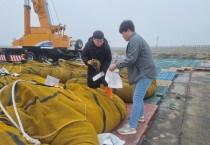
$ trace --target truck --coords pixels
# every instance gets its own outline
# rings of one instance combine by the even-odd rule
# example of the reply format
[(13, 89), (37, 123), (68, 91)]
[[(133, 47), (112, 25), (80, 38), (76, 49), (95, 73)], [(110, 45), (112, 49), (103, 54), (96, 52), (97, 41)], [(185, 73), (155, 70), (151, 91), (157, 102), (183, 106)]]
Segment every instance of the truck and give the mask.
[[(56, 62), (59, 58), (66, 59), (75, 59), (80, 58), (80, 52), (83, 46), (83, 43), (81, 39), (76, 40), (72, 40), (71, 37), (65, 34), (66, 26), (61, 24), (55, 25), (52, 24), (50, 15), (49, 13), (48, 4), (46, 0), (31, 0), (33, 7), (34, 11), (38, 16), (39, 21), (40, 25), (39, 27), (32, 27), (31, 24), (31, 9), (30, 2), (29, 0), (25, 0), (24, 5), (24, 34), (21, 38), (17, 39), (15, 39), (12, 43), (13, 47), (11, 48), (4, 47), (0, 47), (1, 52), (0, 50), (1, 55), (6, 53), (6, 58), (8, 57), (7, 55), (19, 55), (23, 53), (25, 54), (25, 58), (28, 60), (33, 60), (44, 61), (50, 59), (51, 59)], [(16, 48), (20, 49), (17, 52)]]

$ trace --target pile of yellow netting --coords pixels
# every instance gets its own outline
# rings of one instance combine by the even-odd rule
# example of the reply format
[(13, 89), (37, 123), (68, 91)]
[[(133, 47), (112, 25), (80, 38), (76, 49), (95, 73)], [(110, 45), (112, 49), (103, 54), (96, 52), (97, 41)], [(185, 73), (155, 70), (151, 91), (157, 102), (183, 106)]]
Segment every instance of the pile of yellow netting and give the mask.
[[(3, 145), (34, 145), (34, 144), (27, 142), (25, 138), (23, 137), (18, 129), (9, 125), (8, 125), (4, 123), (9, 121), (4, 120), (6, 119), (0, 118), (0, 142), (1, 140), (0, 144)], [(43, 143), (42, 145), (44, 145)]]
[[(85, 64), (81, 62), (70, 61), (60, 60), (55, 64), (41, 63), (33, 61), (32, 62), (28, 62), (24, 64), (19, 64), (15, 63), (10, 66), (8, 65), (3, 66), (8, 70), (12, 70), (9, 72), (15, 72), (15, 69), (16, 70), (22, 74), (19, 78), (20, 79), (24, 79), (25, 81), (23, 74), (26, 75), (30, 74), (35, 77), (40, 76), (37, 81), (43, 83), (42, 77), (44, 79), (49, 75), (56, 78), (60, 79), (60, 83), (63, 83), (60, 85), (67, 83), (75, 83), (85, 85), (87, 86), (87, 68)], [(134, 90), (133, 86), (129, 85), (128, 80), (128, 78), (127, 69), (121, 69), (119, 73), (122, 79), (123, 83), (123, 88), (121, 89), (113, 89), (113, 92), (120, 97), (123, 101), (127, 103), (131, 103), (132, 102), (133, 90)], [(146, 96), (145, 94), (145, 98), (149, 98), (153, 96), (155, 94), (157, 85), (156, 84), (156, 80), (153, 80), (149, 87)], [(0, 87), (4, 84), (9, 84), (5, 82), (10, 82), (11, 79), (13, 80), (18, 78), (13, 77), (11, 78), (2, 80), (0, 78)], [(33, 81), (37, 80), (35, 79), (31, 80)], [(27, 78), (26, 80), (30, 80), (30, 79)]]
[(86, 65), (80, 62), (65, 61), (61, 60), (55, 65), (49, 64), (45, 66), (39, 64), (29, 65), (25, 67), (24, 68), (21, 73), (32, 74), (38, 75), (44, 78), (45, 78), (49, 75), (56, 78), (60, 79), (60, 83), (64, 83), (69, 79), (84, 76), (86, 76), (87, 72), (86, 69)]
[[(129, 85), (127, 75), (127, 71), (126, 69), (123, 69), (120, 71), (120, 75), (122, 79), (123, 87), (124, 88), (117, 89), (113, 89), (114, 94), (118, 95), (123, 101), (127, 103), (131, 103), (132, 101), (133, 94), (134, 90), (134, 86)], [(144, 98), (149, 98), (151, 97), (155, 94), (157, 86), (155, 78), (151, 83)], [(73, 83), (85, 85), (87, 86), (87, 79), (84, 77), (81, 77), (77, 78), (70, 79), (65, 83), (69, 84), (67, 83)], [(103, 88), (103, 86), (100, 87)]]
[[(0, 100), (5, 109), (14, 121), (18, 122), (16, 114), (14, 110), (14, 105), (12, 99), (12, 90), (14, 90), (16, 108), (19, 115), (25, 131), (32, 137), (40, 140), (43, 144), (58, 145), (89, 144), (98, 144), (97, 133), (109, 132), (117, 126), (126, 115), (126, 108), (124, 102), (119, 97), (114, 95), (112, 100), (100, 89), (96, 91), (85, 86), (77, 84), (68, 84), (61, 88), (50, 87), (43, 84), (38, 84), (30, 82), (20, 81), (16, 81), (1, 89)], [(0, 132), (0, 136), (7, 138), (8, 136), (7, 130), (16, 130), (12, 133), (24, 142), (25, 142), (17, 129), (12, 126), (10, 125), (3, 124), (5, 129)], [(0, 120), (8, 120), (8, 117), (3, 112), (0, 116)], [(1, 144), (6, 144), (5, 140), (1, 140)]]
[[(85, 64), (81, 62), (59, 60), (56, 64), (43, 63), (32, 61), (23, 64), (21, 63), (1, 63), (0, 68), (4, 68), (8, 70), (9, 74), (1, 74), (0, 79), (0, 105), (2, 105), (0, 111), (0, 145), (28, 145), (33, 144), (26, 140), (20, 126), (17, 115), (18, 115), (21, 121), (24, 131), (31, 137), (40, 141), (42, 145), (48, 144), (53, 145), (69, 145), (83, 144), (85, 145), (92, 144), (98, 145), (98, 141), (97, 134), (111, 131), (125, 118), (126, 112), (126, 108), (124, 102), (132, 102), (133, 90), (133, 86), (128, 85), (127, 72), (126, 68), (119, 72), (123, 82), (123, 89), (113, 89), (114, 92), (113, 99), (110, 99), (105, 92), (103, 86), (99, 89), (95, 90), (87, 87), (87, 68)], [(60, 79), (59, 87), (53, 87), (45, 85), (47, 75)], [(154, 79), (147, 92), (145, 98), (153, 95), (156, 90), (156, 82)], [(15, 106), (16, 104), (17, 113), (15, 111)], [(15, 121), (18, 125), (13, 125)], [(15, 102), (13, 102), (12, 95), (14, 98)]]

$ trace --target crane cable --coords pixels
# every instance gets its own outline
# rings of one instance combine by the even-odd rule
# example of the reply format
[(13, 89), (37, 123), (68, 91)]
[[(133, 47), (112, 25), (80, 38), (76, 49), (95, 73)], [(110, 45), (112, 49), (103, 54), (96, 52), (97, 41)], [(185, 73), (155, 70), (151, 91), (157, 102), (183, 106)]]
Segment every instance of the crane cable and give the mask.
[[(24, 138), (31, 143), (33, 143), (35, 145), (41, 145), (40, 141), (37, 139), (35, 139), (29, 136), (24, 130), (20, 117), (18, 113), (15, 100), (15, 96), (14, 91), (15, 93), (15, 87), (18, 82), (27, 82), (35, 84), (36, 83), (32, 82), (22, 80), (18, 80), (14, 82), (12, 88), (12, 101), (14, 110), (19, 126), (17, 124), (8, 113), (1, 102), (0, 100), (0, 107), (4, 113), (9, 119), (13, 124), (14, 126), (20, 130)], [(0, 93), (7, 87), (6, 85), (5, 87), (3, 87), (0, 91)]]
[(53, 7), (58, 21), (60, 25), (60, 21), (56, 10), (54, 3), (54, 0), (52, 0)]
[[(61, 24), (56, 10), (54, 3), (54, 1), (52, 0), (53, 10), (54, 8), (55, 14), (57, 18), (58, 23)], [(49, 14), (50, 14), (50, 18), (52, 22), (53, 26), (54, 24), (54, 22), (52, 14), (49, 6), (48, 5)], [(46, 0), (47, 4), (48, 4), (48, 0)]]
[(48, 1), (46, 0), (47, 6), (49, 12), (50, 18), (51, 23), (52, 21), (52, 25), (54, 25), (54, 21), (52, 15), (50, 8), (48, 4)]

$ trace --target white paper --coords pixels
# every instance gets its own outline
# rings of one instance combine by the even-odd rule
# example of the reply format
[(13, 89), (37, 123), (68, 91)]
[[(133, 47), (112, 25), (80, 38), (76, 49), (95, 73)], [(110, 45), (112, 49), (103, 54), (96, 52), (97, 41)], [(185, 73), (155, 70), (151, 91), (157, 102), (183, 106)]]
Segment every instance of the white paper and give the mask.
[(58, 79), (54, 77), (48, 75), (46, 79), (45, 84), (49, 86), (54, 86), (58, 85), (58, 84), (60, 80), (61, 79)]
[(122, 88), (123, 87), (122, 82), (122, 80), (119, 74), (115, 72), (112, 72), (108, 70), (106, 74), (105, 79), (108, 84), (108, 87), (111, 88)]
[(113, 134), (109, 133), (101, 133), (103, 134), (98, 134), (99, 145), (124, 145), (125, 141), (122, 140)]
[(10, 75), (14, 76), (19, 77), (20, 75), (21, 74), (13, 73)]
[(113, 72), (118, 73), (119, 73), (119, 69), (116, 68)]
[(0, 73), (3, 74), (9, 74), (9, 73), (7, 69), (3, 67), (3, 68), (0, 69)]
[(103, 75), (104, 77), (104, 73), (102, 72), (99, 73), (92, 78), (93, 80), (94, 81), (95, 81), (102, 77)]

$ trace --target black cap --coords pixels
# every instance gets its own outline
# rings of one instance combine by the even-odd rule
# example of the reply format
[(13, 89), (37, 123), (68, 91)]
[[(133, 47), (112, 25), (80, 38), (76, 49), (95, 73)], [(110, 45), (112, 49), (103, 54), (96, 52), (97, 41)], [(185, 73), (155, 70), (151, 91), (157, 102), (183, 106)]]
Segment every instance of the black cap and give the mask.
[(102, 31), (98, 30), (93, 33), (93, 38), (99, 39), (103, 39), (104, 37), (104, 33)]

